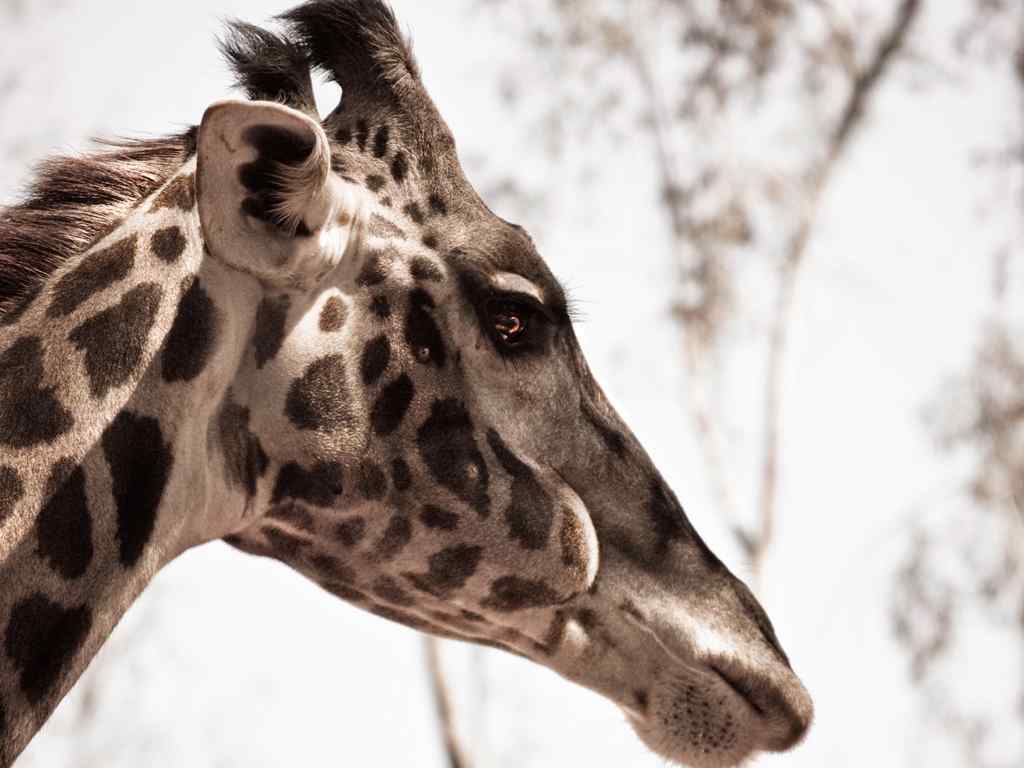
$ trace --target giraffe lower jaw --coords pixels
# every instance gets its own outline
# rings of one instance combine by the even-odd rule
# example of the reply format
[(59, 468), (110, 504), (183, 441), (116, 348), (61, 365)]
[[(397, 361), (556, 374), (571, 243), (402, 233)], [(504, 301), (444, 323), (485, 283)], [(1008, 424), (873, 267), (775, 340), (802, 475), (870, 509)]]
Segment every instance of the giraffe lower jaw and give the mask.
[(795, 677), (780, 684), (761, 675), (746, 673), (734, 662), (709, 660), (702, 664), (676, 664), (660, 675), (653, 688), (643, 713), (627, 706), (622, 708), (635, 732), (648, 747), (669, 761), (694, 768), (725, 768), (739, 765), (759, 751), (780, 752), (792, 748), (802, 739), (810, 724), (809, 700)]

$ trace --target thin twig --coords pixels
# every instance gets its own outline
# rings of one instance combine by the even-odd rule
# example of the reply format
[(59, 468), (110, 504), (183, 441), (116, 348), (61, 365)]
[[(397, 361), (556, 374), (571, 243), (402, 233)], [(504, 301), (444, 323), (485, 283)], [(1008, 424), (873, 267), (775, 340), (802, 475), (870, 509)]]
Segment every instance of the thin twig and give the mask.
[[(687, 247), (690, 228), (685, 212), (686, 189), (677, 176), (677, 167), (670, 143), (670, 120), (665, 113), (655, 78), (642, 46), (631, 38), (628, 54), (638, 77), (650, 114), (656, 161), (664, 207), (667, 212), (675, 251), (680, 252)], [(688, 377), (687, 406), (696, 431), (698, 446), (702, 453), (719, 513), (732, 530), (739, 530), (738, 520), (722, 460), (721, 439), (716, 429), (709, 398), (703, 385), (707, 375), (701, 370), (699, 349), (700, 343), (684, 321), (683, 357)]]
[(782, 407), (781, 382), (790, 321), (798, 277), (805, 260), (806, 249), (818, 214), (823, 193), (852, 135), (861, 123), (868, 103), (908, 36), (909, 31), (920, 10), (921, 0), (903, 0), (870, 62), (856, 77), (822, 160), (810, 175), (799, 225), (780, 267), (779, 282), (772, 316), (765, 376), (765, 421), (763, 433), (762, 464), (759, 509), (759, 529), (755, 538), (751, 560), (751, 576), (756, 588), (763, 573), (764, 560), (775, 536), (776, 506), (780, 458), (780, 418)]
[(430, 636), (424, 636), (424, 648), (429, 676), (440, 729), (450, 768), (469, 768), (471, 764), (458, 736), (455, 726), (451, 696), (441, 664), (438, 639)]

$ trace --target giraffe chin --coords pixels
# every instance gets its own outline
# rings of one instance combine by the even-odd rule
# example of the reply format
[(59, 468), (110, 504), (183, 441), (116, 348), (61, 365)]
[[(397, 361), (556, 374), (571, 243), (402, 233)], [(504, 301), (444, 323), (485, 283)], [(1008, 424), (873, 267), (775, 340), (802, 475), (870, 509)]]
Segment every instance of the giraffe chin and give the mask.
[(720, 673), (709, 667), (705, 669), (676, 668), (663, 674), (653, 688), (646, 714), (625, 710), (629, 722), (637, 735), (648, 748), (672, 763), (697, 768), (726, 768), (739, 765), (762, 750), (776, 751), (778, 747), (774, 724), (766, 717)]

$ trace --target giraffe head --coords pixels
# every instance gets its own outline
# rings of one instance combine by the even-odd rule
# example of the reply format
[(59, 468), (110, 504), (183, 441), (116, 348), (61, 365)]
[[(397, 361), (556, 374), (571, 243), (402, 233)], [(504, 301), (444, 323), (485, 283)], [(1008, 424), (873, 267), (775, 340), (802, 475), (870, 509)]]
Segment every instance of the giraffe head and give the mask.
[[(563, 291), (524, 230), (491, 212), (463, 176), (450, 132), (422, 87), (417, 67), (389, 9), (377, 0), (317, 0), (285, 13), (286, 35), (235, 24), (225, 49), (251, 101), (222, 102), (208, 109), (198, 133), (196, 191), (207, 257), (258, 279), (262, 292), (251, 343), (217, 418), (226, 471), (239, 479), (249, 513), (227, 541), (244, 550), (280, 559), (342, 598), (392, 620), (431, 633), (499, 647), (532, 659), (616, 702), (651, 749), (672, 760), (703, 766), (734, 765), (758, 750), (787, 750), (804, 735), (813, 709), (757, 600), (705, 545), (664, 480), (594, 381), (578, 345)], [(310, 65), (329, 71), (343, 89), (340, 105), (321, 122), (308, 78)]]

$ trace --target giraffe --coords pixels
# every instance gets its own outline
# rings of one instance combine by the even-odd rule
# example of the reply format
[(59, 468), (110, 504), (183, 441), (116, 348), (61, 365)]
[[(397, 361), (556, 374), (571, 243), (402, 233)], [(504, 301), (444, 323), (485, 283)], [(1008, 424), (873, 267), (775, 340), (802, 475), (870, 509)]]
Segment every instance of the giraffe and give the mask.
[[(617, 703), (642, 742), (667, 760), (702, 767), (736, 765), (758, 751), (784, 751), (799, 742), (811, 723), (813, 706), (757, 600), (704, 543), (646, 453), (595, 382), (576, 340), (566, 297), (524, 229), (500, 218), (481, 200), (461, 171), (452, 134), (422, 86), (418, 66), (389, 6), (381, 0), (311, 0), (281, 15), (276, 31), (233, 21), (221, 47), (246, 98), (211, 104), (197, 127), (165, 139), (117, 144), (96, 153), (47, 161), (27, 198), (0, 213), (0, 765), (11, 765), (157, 571), (189, 548), (220, 539), (248, 554), (275, 558), (347, 602), (422, 632), (500, 648), (541, 664)], [(340, 104), (321, 120), (310, 83), (314, 70), (326, 71), (342, 88)]]

